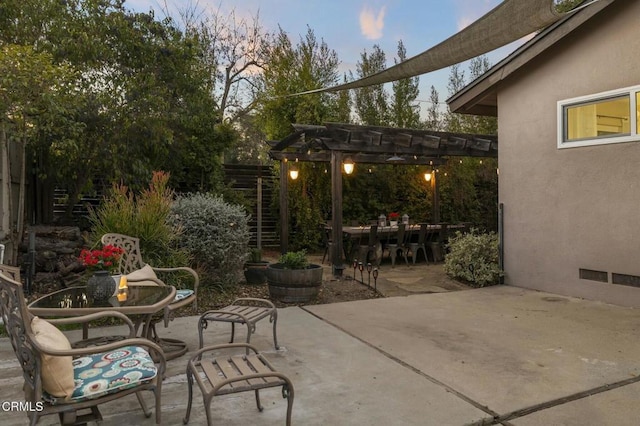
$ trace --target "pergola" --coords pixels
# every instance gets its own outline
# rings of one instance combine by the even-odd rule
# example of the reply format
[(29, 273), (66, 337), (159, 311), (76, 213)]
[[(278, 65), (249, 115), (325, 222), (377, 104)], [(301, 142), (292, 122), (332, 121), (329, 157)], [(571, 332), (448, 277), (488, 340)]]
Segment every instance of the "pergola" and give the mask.
[[(333, 245), (332, 262), (334, 275), (341, 275), (343, 269), (342, 258), (342, 208), (343, 204), (342, 181), (342, 170), (343, 160), (348, 156), (354, 163), (416, 165), (436, 166), (444, 164), (449, 156), (482, 157), (498, 157), (498, 143), (497, 136), (433, 131), (427, 130), (346, 124), (342, 123), (327, 123), (323, 125), (293, 124), (294, 132), (280, 141), (271, 142), (270, 157), (280, 161), (280, 190), (281, 250), (284, 254), (288, 248), (288, 224), (289, 220), (288, 201), (288, 185), (289, 165), (291, 161), (330, 163), (331, 177), (332, 212), (332, 233)], [(439, 222), (439, 209), (437, 193), (437, 182), (434, 175), (431, 182), (434, 192), (434, 219)]]

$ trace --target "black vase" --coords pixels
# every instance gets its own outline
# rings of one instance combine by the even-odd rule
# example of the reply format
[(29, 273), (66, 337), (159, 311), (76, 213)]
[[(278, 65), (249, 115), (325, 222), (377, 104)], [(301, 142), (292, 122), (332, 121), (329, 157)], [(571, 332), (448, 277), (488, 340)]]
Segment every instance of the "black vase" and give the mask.
[(110, 275), (108, 271), (96, 271), (92, 277), (90, 277), (87, 283), (87, 297), (96, 301), (106, 301), (112, 296), (113, 296), (116, 290), (116, 282)]

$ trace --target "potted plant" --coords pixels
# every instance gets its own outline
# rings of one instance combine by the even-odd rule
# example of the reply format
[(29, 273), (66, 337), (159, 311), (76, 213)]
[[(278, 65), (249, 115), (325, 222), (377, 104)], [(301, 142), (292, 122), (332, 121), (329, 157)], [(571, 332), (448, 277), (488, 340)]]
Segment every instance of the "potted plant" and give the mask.
[(398, 222), (400, 216), (398, 212), (392, 212), (388, 214), (389, 220), (390, 227), (391, 226), (397, 226)]
[(280, 256), (277, 263), (269, 264), (266, 269), (267, 281), (271, 298), (284, 302), (291, 303), (307, 302), (317, 296), (320, 287), (322, 283), (322, 275), (323, 269), (321, 265), (313, 264), (309, 263), (305, 249), (300, 251), (288, 252)]
[(266, 276), (265, 271), (267, 266), (270, 262), (262, 260), (262, 250), (258, 248), (252, 248), (249, 253), (249, 257), (248, 261), (244, 265), (244, 274), (247, 284), (262, 284), (266, 282)]
[(111, 273), (115, 268), (121, 256), (125, 252), (121, 248), (110, 245), (106, 245), (100, 249), (83, 249), (79, 256), (79, 260), (87, 269), (93, 273), (87, 282), (87, 296), (92, 299), (97, 300), (106, 300), (115, 295), (118, 282), (111, 277)]

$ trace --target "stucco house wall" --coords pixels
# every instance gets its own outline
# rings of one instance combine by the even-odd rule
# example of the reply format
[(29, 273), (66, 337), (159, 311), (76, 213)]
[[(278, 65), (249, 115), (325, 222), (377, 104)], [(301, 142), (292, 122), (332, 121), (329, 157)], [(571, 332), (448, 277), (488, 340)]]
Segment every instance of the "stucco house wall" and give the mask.
[[(561, 149), (557, 149), (557, 101), (640, 84), (640, 1), (618, 1), (603, 10), (597, 18), (587, 22), (503, 82), (497, 90), (499, 133), (499, 198), (504, 207), (504, 264), (507, 284), (623, 305), (640, 307), (640, 288), (611, 283), (612, 273), (640, 276), (640, 141), (636, 142)], [(579, 278), (580, 268), (607, 272), (608, 283)]]

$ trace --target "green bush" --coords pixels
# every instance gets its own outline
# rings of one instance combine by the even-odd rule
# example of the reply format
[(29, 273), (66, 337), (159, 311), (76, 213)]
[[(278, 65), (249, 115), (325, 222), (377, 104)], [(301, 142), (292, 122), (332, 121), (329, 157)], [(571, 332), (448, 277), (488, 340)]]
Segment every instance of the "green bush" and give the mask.
[(92, 246), (98, 246), (102, 235), (106, 233), (117, 233), (139, 238), (143, 259), (152, 266), (163, 267), (184, 266), (190, 264), (187, 252), (178, 248), (177, 242), (180, 238), (179, 230), (172, 227), (167, 221), (175, 193), (168, 186), (169, 174), (162, 172), (154, 172), (149, 187), (138, 194), (134, 194), (127, 186), (115, 183), (97, 208), (89, 211), (89, 218), (91, 225), (90, 242)]
[(278, 259), (278, 263), (281, 263), (285, 269), (304, 269), (309, 266), (309, 262), (307, 258), (306, 250), (302, 250), (298, 251), (291, 251), (281, 255)]
[(207, 285), (217, 285), (224, 287), (236, 284), (240, 280), (244, 265), (249, 253), (249, 243), (250, 235), (248, 223), (249, 217), (242, 206), (226, 203), (222, 197), (210, 194), (195, 193), (178, 197), (172, 207), (170, 216), (172, 224), (181, 230), (180, 246), (187, 250), (194, 259), (205, 277)]
[(471, 229), (470, 232), (463, 234), (459, 232), (452, 238), (450, 238), (448, 246), (449, 252), (446, 256), (444, 266), (444, 271), (450, 276), (464, 281), (475, 287), (481, 287), (498, 284), (502, 275), (502, 271), (499, 268), (498, 258), (499, 254), (498, 241), (498, 237), (495, 232), (485, 233), (480, 233), (475, 229)]
[(251, 248), (249, 254), (249, 262), (253, 263), (257, 263), (262, 262), (262, 250), (258, 248)]

